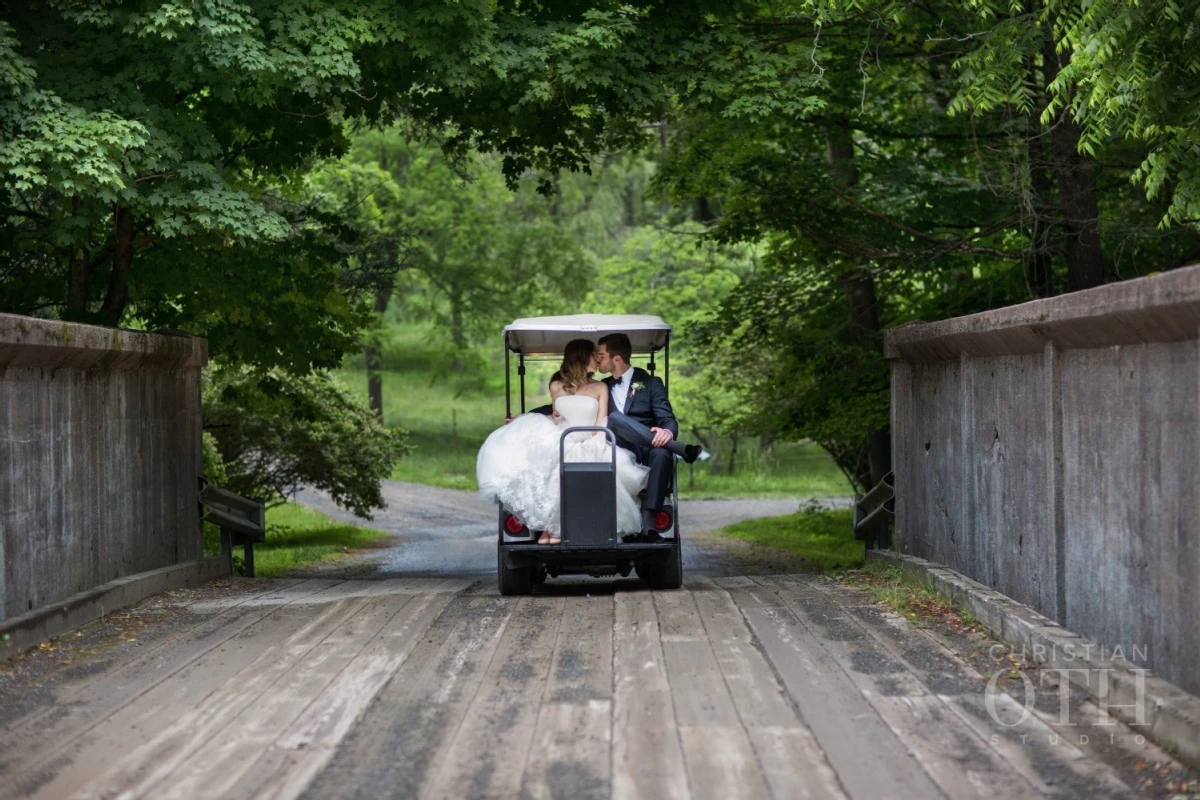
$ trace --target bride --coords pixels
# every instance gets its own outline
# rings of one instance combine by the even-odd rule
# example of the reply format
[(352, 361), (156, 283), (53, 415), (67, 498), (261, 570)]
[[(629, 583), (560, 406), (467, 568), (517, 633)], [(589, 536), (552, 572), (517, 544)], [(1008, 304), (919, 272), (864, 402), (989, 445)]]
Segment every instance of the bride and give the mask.
[[(606, 425), (610, 392), (605, 383), (592, 379), (599, 362), (592, 341), (577, 338), (566, 345), (561, 366), (551, 379), (550, 387), (554, 416), (531, 412), (521, 415), (488, 436), (477, 455), (477, 477), (482, 497), (500, 503), (533, 531), (541, 531), (538, 544), (560, 544), (561, 538), (559, 495), (559, 442), (566, 427)], [(648, 469), (636, 463), (632, 452), (617, 447), (617, 513), (618, 533), (637, 533), (641, 531), (641, 511), (636, 497), (645, 486)], [(611, 447), (606, 436), (597, 432), (576, 432), (565, 443), (565, 461), (610, 461)]]

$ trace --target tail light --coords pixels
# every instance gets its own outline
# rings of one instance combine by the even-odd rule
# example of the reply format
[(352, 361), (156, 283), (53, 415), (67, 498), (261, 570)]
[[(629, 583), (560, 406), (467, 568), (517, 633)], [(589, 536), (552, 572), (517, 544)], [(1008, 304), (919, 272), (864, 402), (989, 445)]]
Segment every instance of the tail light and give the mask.
[(656, 530), (660, 532), (670, 529), (673, 521), (671, 513), (665, 510), (660, 510), (655, 516), (654, 525)]
[(527, 535), (528, 532), (523, 522), (513, 514), (508, 514), (505, 519), (504, 526), (506, 531), (509, 535), (516, 536)]

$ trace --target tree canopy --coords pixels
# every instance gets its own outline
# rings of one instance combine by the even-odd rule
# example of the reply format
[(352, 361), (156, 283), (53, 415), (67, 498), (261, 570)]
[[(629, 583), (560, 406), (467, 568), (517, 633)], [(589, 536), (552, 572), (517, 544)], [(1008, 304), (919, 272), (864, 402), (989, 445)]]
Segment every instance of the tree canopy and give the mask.
[[(589, 222), (590, 190), (571, 178), (622, 151), (645, 151), (665, 228), (692, 219), (710, 245), (758, 252), (760, 266), (707, 300), (720, 310), (691, 321), (716, 369), (753, 345), (757, 368), (727, 370), (721, 385), (758, 404), (753, 423), (763, 435), (806, 436), (823, 442), (862, 486), (889, 469), (881, 330), (889, 324), (963, 313), (1186, 264), (1199, 254), (1200, 144), (1195, 138), (1198, 0), (1143, 1), (989, 0), (904, 4), (889, 0), (784, 0), (767, 4), (734, 0), (606, 2), (214, 0), (204, 3), (52, 2), (7, 4), (0, 12), (0, 290), (5, 310), (203, 332), (221, 357), (300, 373), (337, 364), (397, 285), (438, 296), (433, 308), (458, 335), (503, 308), (507, 289), (518, 306), (582, 295), (572, 263), (600, 270), (596, 298), (616, 273), (642, 283), (671, 247), (628, 246)], [(707, 260), (679, 284), (690, 289), (721, 282), (728, 264)], [(474, 176), (472, 192), (451, 191), (465, 173)], [(552, 198), (535, 204), (529, 185)]]
[(606, 9), (476, 2), (308, 2), (304, 0), (216, 0), (206, 3), (12, 3), (0, 10), (0, 225), (0, 285), (6, 309), (111, 324), (138, 322), (206, 333), (217, 353), (298, 370), (335, 364), (368, 319), (369, 298), (355, 291), (384, 276), (344, 275), (345, 251), (355, 249), (354, 234), (306, 200), (304, 175), (317, 161), (347, 152), (347, 122), (385, 123), (402, 116), (438, 136), (447, 153), (496, 152), (512, 185), (528, 169), (580, 168), (590, 154), (640, 136), (633, 113), (619, 119), (603, 110), (606, 102), (653, 117), (668, 102), (659, 80), (644, 68), (685, 32), (681, 20), (653, 37), (635, 36), (666, 11), (655, 5)]

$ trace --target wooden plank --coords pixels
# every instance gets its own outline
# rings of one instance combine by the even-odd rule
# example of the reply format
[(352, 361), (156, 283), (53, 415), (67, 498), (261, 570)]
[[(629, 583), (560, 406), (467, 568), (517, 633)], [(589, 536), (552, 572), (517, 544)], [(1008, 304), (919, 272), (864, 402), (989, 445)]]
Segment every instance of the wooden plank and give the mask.
[(286, 674), (344, 622), (363, 610), (367, 603), (363, 597), (340, 597), (325, 605), (298, 609), (309, 612), (307, 616), (299, 616), (301, 626), (283, 641), (261, 649), (260, 654), (247, 668), (230, 677), (199, 702), (169, 702), (154, 710), (149, 717), (156, 731), (152, 739), (132, 748), (126, 741), (119, 758), (109, 757), (94, 769), (86, 784), (72, 796), (78, 798), (132, 796), (145, 794), (149, 788), (182, 767), (189, 757), (212, 737), (233, 730), (240, 715), (255, 704), (263, 702), (264, 695)]
[(543, 693), (532, 745), (525, 767), (520, 796), (538, 800), (567, 797), (589, 800), (607, 798), (611, 795), (611, 765), (613, 689), (613, 601), (611, 596), (567, 596), (551, 668)]
[[(992, 719), (986, 704), (985, 678), (930, 632), (911, 627), (899, 615), (882, 613), (877, 607), (864, 605), (854, 590), (814, 582), (809, 588), (828, 596), (831, 602), (847, 610), (849, 616), (884, 649), (935, 694), (939, 699), (1041, 794), (1047, 795), (1067, 791), (1078, 796), (1099, 793), (1111, 795), (1130, 791), (1113, 769), (1104, 762), (1089, 758), (1071, 739), (1085, 733), (1093, 741), (1104, 741), (1111, 728), (1093, 730), (1077, 717), (1062, 736), (1047, 722), (1044, 710), (1034, 707), (1033, 714), (1026, 716), (1019, 702), (1004, 692), (995, 692), (995, 707), (1004, 726)], [(871, 624), (871, 615), (895, 618), (895, 624)], [(977, 691), (953, 691), (954, 684), (969, 683)], [(1041, 744), (1058, 740), (1051, 754)], [(920, 652), (919, 658), (910, 655), (914, 649)]]
[(387, 624), (414, 598), (411, 594), (376, 595), (366, 601), (358, 612), (343, 622), (280, 677), (263, 695), (242, 707), (241, 713), (208, 737), (197, 735), (171, 754), (174, 766), (164, 765), (157, 783), (145, 781), (135, 793), (161, 798), (183, 798), (205, 796), (225, 796), (239, 784), (242, 775), (330, 686)]
[(690, 796), (690, 788), (659, 636), (659, 627), (650, 593), (617, 593), (614, 598), (614, 681), (612, 795), (615, 800), (627, 798), (685, 798)]
[[(379, 694), (305, 792), (307, 796), (327, 799), (356, 797), (415, 797), (427, 795), (426, 789), (438, 769), (448, 745), (465, 716), (517, 603), (511, 598), (456, 595), (421, 638), (419, 643)], [(294, 751), (274, 750), (284, 760), (275, 773), (284, 774)], [(269, 796), (279, 793), (269, 786), (264, 793)]]
[[(118, 714), (131, 724), (133, 707), (162, 701), (178, 686), (186, 687), (200, 697), (255, 657), (249, 641), (259, 637), (255, 626), (276, 624), (274, 617), (296, 600), (333, 589), (339, 582), (314, 579), (254, 596), (235, 607), (242, 610), (224, 619), (224, 624), (198, 626), (194, 637), (183, 637), (178, 647), (155, 650), (74, 692), (67, 703), (58, 703), (33, 727), (17, 729), (0, 737), (0, 755), (6, 775), (15, 776), (31, 772), (33, 783), (43, 783), (58, 765), (70, 764), (73, 754), (85, 746), (80, 740)], [(211, 674), (202, 671), (199, 678), (190, 677), (197, 663), (209, 659)]]
[(422, 639), (431, 624), (450, 602), (452, 595), (443, 593), (414, 596), (384, 627), (333, 682), (283, 733), (253, 764), (239, 774), (237, 785), (226, 792), (226, 799), (285, 800), (298, 797), (331, 758), (335, 749)]
[[(111, 709), (98, 720), (92, 720), (82, 734), (64, 742), (55, 742), (22, 777), (52, 797), (63, 797), (109, 767), (130, 750), (152, 740), (155, 734), (173, 723), (180, 713), (203, 701), (261, 658), (264, 651), (296, 634), (312, 622), (316, 609), (298, 606), (295, 600), (274, 608), (271, 613), (218, 647), (214, 648), (164, 680), (140, 692), (116, 709)], [(316, 593), (336, 598), (341, 582), (323, 581), (324, 589)]]
[(450, 593), (457, 594), (465, 591), (478, 581), (468, 578), (453, 577), (451, 578), (408, 578), (404, 579), (409, 586), (407, 590), (417, 594), (430, 593), (434, 594), (443, 593)]
[(844, 798), (845, 794), (836, 775), (811, 731), (800, 719), (767, 661), (754, 644), (753, 637), (729, 594), (704, 577), (688, 581), (704, 628), (728, 690), (760, 762), (771, 794), (777, 798)]
[(948, 797), (1025, 797), (1039, 794), (1034, 786), (1009, 765), (914, 676), (848, 618), (842, 608), (827, 597), (808, 588), (803, 580), (758, 579), (777, 594), (788, 608), (812, 631), (820, 630), (830, 657), (838, 663), (897, 738), (904, 744)]
[(748, 582), (719, 579), (714, 583), (727, 589), (802, 719), (815, 736), (846, 793), (853, 798), (910, 798), (920, 800), (943, 797), (940, 790), (858, 690), (853, 681), (827, 651), (826, 642), (814, 635), (768, 588)]
[(538, 714), (543, 689), (550, 671), (564, 605), (562, 597), (527, 597), (522, 599), (510, 619), (481, 684), (426, 793), (429, 797), (513, 797), (518, 793)]
[(252, 599), (270, 595), (276, 596), (282, 591), (315, 591), (326, 586), (297, 589), (298, 584), (308, 583), (301, 578), (272, 582), (273, 586), (201, 603), (190, 603), (186, 606), (188, 613), (208, 615), (202, 622), (181, 628), (128, 657), (53, 688), (53, 704), (22, 716), (0, 721), (0, 753), (5, 752), (9, 732), (34, 726), (44, 729), (49, 718), (57, 713), (56, 705), (74, 704), (80, 694), (102, 682), (108, 684), (99, 696), (112, 699), (117, 677), (121, 672), (143, 670), (151, 663), (160, 676), (174, 664), (181, 666), (202, 652), (224, 641), (269, 612), (256, 609), (254, 613), (247, 613), (245, 604)]
[(653, 597), (660, 624), (663, 654), (692, 793), (696, 798), (767, 798), (768, 791), (753, 747), (730, 696), (690, 591), (654, 592)]

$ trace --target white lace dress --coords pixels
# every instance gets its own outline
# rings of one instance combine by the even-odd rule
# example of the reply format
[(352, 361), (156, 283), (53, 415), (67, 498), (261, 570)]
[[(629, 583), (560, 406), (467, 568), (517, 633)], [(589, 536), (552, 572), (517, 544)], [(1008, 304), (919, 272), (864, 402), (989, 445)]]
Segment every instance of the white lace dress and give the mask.
[[(535, 413), (524, 414), (490, 434), (480, 449), (477, 459), (477, 479), (482, 497), (500, 503), (524, 522), (531, 531), (561, 532), (559, 493), (559, 440), (566, 427), (595, 425), (599, 404), (595, 398), (577, 395), (560, 397), (554, 402), (561, 419)], [(641, 531), (641, 514), (637, 496), (644, 488), (648, 469), (636, 463), (632, 452), (617, 448), (617, 517), (619, 533), (636, 533)], [(610, 446), (604, 434), (572, 434), (565, 447), (565, 458), (568, 462), (587, 461), (608, 461), (611, 457)]]

